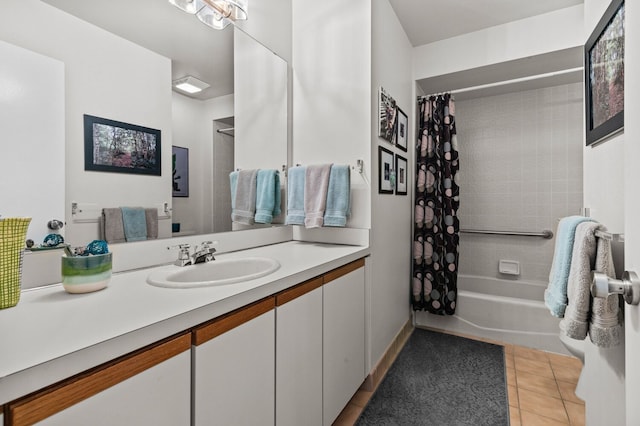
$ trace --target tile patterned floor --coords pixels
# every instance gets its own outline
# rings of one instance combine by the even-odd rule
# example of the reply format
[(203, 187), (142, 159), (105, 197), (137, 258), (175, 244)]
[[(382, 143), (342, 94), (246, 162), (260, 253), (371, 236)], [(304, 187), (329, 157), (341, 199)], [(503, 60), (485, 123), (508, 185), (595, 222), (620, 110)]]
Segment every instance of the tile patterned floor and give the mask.
[[(549, 426), (562, 425), (585, 426), (585, 403), (577, 397), (574, 392), (582, 366), (577, 358), (555, 354), (462, 334), (452, 333), (465, 337), (501, 345), (505, 347), (505, 358), (507, 374), (508, 394), (511, 426)], [(354, 425), (373, 392), (360, 389), (354, 396), (336, 420), (334, 426)]]

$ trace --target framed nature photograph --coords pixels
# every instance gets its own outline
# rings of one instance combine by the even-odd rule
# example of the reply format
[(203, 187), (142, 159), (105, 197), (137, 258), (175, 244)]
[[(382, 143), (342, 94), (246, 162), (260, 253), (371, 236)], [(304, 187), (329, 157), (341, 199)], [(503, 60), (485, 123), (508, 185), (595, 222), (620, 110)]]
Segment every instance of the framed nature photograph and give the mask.
[(388, 95), (382, 87), (380, 87), (379, 92), (379, 137), (392, 144), (395, 144), (396, 132), (396, 117), (397, 113), (396, 106), (396, 102), (392, 97)]
[(407, 159), (397, 154), (395, 156), (396, 187), (395, 191), (396, 195), (407, 195)]
[(396, 124), (397, 122), (396, 141), (396, 146), (402, 150), (406, 152), (408, 144), (408, 117), (398, 106), (397, 111), (397, 117)]
[(382, 194), (393, 194), (394, 190), (393, 177), (394, 169), (393, 171), (394, 154), (389, 150), (379, 145), (379, 170), (378, 181), (379, 185), (378, 192)]
[(624, 85), (625, 7), (624, 0), (613, 0), (585, 45), (584, 59), (585, 79), (586, 144), (589, 145), (623, 129), (624, 125)]
[(172, 197), (189, 197), (189, 152), (188, 148), (172, 146)]
[(152, 175), (161, 176), (161, 132), (158, 130), (131, 124), (88, 115), (84, 115), (85, 170), (124, 173)]

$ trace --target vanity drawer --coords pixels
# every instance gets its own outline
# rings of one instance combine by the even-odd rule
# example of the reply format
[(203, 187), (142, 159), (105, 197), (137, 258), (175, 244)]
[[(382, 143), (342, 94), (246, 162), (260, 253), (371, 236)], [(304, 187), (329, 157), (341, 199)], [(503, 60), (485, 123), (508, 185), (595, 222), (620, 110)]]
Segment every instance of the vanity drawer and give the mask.
[[(46, 424), (96, 424), (98, 419), (108, 418), (116, 424), (121, 420), (138, 424), (170, 424), (177, 421), (188, 424), (190, 416), (190, 379), (190, 335), (186, 333), (179, 336), (170, 338), (65, 380), (64, 381), (8, 404), (5, 414), (9, 425), (28, 425), (42, 421)], [(159, 405), (158, 401), (170, 402)]]

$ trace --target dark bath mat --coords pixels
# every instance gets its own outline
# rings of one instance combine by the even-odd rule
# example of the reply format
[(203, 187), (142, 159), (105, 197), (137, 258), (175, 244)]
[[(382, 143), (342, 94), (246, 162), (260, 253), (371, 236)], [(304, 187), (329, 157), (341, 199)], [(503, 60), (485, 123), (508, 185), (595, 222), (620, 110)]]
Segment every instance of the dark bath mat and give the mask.
[(371, 425), (482, 426), (494, 426), (509, 425), (509, 414), (504, 355), (504, 347), (460, 337), (416, 328), (377, 389), (358, 420), (357, 425)]

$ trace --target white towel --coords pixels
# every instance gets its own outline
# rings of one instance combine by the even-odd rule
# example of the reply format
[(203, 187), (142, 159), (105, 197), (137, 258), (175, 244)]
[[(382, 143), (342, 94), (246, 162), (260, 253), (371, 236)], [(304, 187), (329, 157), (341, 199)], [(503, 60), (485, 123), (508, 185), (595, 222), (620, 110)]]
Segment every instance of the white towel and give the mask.
[(603, 228), (598, 222), (582, 222), (576, 227), (567, 290), (567, 305), (563, 319), (560, 323), (560, 328), (562, 332), (572, 339), (583, 340), (587, 334), (589, 320), (591, 299), (590, 289), (591, 281), (591, 272), (595, 265), (596, 251), (596, 243), (595, 230)]
[[(592, 312), (589, 330), (590, 340), (597, 346), (603, 348), (608, 348), (619, 345), (621, 341), (623, 332), (620, 319), (619, 301), (621, 297), (617, 294), (611, 294), (606, 298), (593, 298)], [(597, 244), (597, 252), (595, 264), (595, 269), (611, 278), (615, 278), (615, 270), (612, 255), (610, 241), (603, 238), (599, 238)]]
[(311, 228), (322, 227), (323, 223), (330, 173), (332, 164), (323, 164), (321, 165), (315, 165), (307, 166), (305, 180), (304, 200), (305, 228)]

